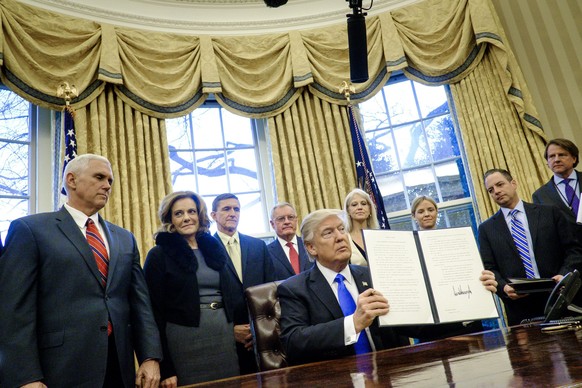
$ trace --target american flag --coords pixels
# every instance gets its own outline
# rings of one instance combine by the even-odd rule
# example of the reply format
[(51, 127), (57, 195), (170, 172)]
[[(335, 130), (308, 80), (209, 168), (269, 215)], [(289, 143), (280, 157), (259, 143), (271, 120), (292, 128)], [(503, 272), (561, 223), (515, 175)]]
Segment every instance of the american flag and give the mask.
[(349, 117), (352, 142), (355, 159), (357, 182), (359, 188), (369, 194), (376, 207), (378, 221), (381, 229), (390, 229), (388, 218), (384, 205), (383, 199), (374, 175), (365, 143), (365, 137), (359, 127), (355, 118), (352, 105), (348, 105), (348, 117)]
[[(67, 105), (63, 111), (64, 123), (65, 145), (65, 151), (63, 167), (63, 175), (68, 162), (75, 158), (77, 154), (77, 148), (76, 135), (74, 123), (74, 118), (75, 112), (73, 108)], [(63, 187), (61, 191), (62, 195), (66, 195), (63, 181)]]

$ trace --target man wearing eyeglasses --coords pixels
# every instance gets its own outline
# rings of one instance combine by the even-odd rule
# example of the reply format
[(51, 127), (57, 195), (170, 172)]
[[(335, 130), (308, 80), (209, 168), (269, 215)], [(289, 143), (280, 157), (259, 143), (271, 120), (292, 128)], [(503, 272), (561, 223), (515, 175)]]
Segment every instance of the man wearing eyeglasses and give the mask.
[(297, 227), (297, 215), (294, 207), (289, 202), (282, 202), (275, 205), (271, 210), (270, 223), (277, 236), (275, 240), (268, 245), (269, 251), (272, 255), (275, 267), (276, 277), (281, 280), (286, 279), (310, 268), (314, 264), (309, 259), (301, 238), (296, 235)]

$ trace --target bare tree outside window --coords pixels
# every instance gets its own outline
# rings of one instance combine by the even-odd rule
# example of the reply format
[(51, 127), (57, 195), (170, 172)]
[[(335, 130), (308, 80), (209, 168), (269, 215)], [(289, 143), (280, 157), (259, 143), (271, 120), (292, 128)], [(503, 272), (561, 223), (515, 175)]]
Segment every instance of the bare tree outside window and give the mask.
[(192, 190), (202, 195), (209, 207), (216, 196), (228, 192), (237, 195), (241, 203), (241, 215), (239, 229), (246, 233), (260, 235), (269, 231), (266, 210), (257, 138), (257, 129), (254, 120), (235, 115), (216, 104), (208, 104), (181, 118), (166, 120), (166, 128), (168, 141), (173, 190)]
[(455, 130), (453, 114), (450, 109), (446, 86), (430, 87), (407, 79), (403, 76), (396, 76), (373, 98), (359, 105), (373, 168), (381, 191), (386, 209), (389, 213), (391, 228), (409, 230), (413, 228), (413, 223), (409, 214), (410, 204), (417, 196), (424, 195), (431, 196), (438, 202), (441, 209), (437, 223), (438, 227), (463, 226), (472, 226), (476, 228), (475, 217), (465, 164), (463, 159), (461, 141)]
[(0, 88), (0, 233), (4, 239), (10, 222), (17, 218), (28, 214), (29, 209), (30, 189), (29, 175), (30, 165), (30, 103), (14, 93), (6, 89)]

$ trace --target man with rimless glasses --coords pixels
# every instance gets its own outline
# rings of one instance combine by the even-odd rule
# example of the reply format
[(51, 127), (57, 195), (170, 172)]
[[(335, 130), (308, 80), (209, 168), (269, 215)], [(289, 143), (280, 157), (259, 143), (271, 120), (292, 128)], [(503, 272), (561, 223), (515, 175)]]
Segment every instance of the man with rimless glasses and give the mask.
[(273, 258), (277, 279), (286, 279), (310, 268), (314, 263), (310, 261), (304, 246), (302, 239), (296, 235), (298, 219), (295, 208), (289, 202), (282, 202), (277, 204), (272, 208), (270, 218), (270, 223), (277, 236), (275, 240), (267, 246)]

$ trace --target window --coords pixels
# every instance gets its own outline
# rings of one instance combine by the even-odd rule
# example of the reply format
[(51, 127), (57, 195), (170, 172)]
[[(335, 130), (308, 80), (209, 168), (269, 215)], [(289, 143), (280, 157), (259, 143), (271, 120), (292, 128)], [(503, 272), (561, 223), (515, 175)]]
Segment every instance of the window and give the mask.
[(439, 205), (438, 227), (463, 226), (472, 226), (476, 231), (475, 214), (468, 182), (469, 177), (463, 160), (461, 139), (456, 130), (448, 99), (448, 86), (429, 87), (407, 79), (402, 74), (391, 78), (385, 87), (373, 98), (359, 105), (370, 153), (370, 157), (379, 187), (383, 195), (385, 207), (389, 214), (391, 229), (412, 230), (415, 225), (410, 216), (410, 204), (419, 194), (433, 197)]
[(192, 190), (204, 197), (210, 212), (213, 199), (220, 194), (229, 192), (237, 195), (241, 203), (241, 214), (239, 228), (243, 232), (259, 236), (269, 232), (268, 209), (273, 201), (273, 190), (265, 190), (266, 186), (273, 188), (264, 120), (254, 120), (235, 115), (224, 109), (215, 102), (209, 102), (182, 118), (166, 120), (166, 124), (170, 156), (173, 190)]
[(31, 210), (31, 183), (30, 174), (33, 160), (32, 139), (30, 128), (31, 104), (14, 93), (0, 86), (0, 210), (0, 233), (4, 241), (10, 222), (14, 219), (28, 214)]

